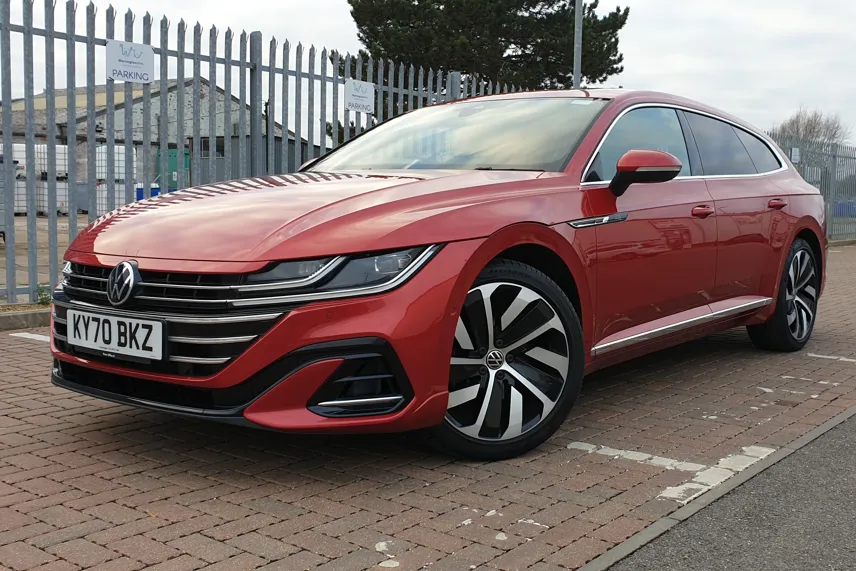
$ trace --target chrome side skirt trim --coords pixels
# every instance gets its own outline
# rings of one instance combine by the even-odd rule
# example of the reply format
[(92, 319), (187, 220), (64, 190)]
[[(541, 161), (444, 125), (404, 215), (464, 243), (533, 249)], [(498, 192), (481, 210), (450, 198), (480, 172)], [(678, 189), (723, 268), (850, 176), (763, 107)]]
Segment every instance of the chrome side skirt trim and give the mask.
[(353, 406), (377, 404), (384, 404), (396, 402), (403, 400), (404, 396), (390, 396), (388, 397), (380, 397), (359, 399), (341, 400), (327, 401), (319, 403), (317, 406), (329, 407), (346, 406)]
[(592, 217), (580, 219), (568, 222), (570, 226), (576, 229), (586, 228), (621, 222), (625, 221), (628, 217), (628, 212), (622, 212), (608, 215)]
[(710, 322), (720, 320), (764, 307), (773, 303), (773, 298), (764, 298), (739, 305), (664, 326), (596, 346), (592, 350), (592, 356), (598, 356), (622, 348), (661, 337)]

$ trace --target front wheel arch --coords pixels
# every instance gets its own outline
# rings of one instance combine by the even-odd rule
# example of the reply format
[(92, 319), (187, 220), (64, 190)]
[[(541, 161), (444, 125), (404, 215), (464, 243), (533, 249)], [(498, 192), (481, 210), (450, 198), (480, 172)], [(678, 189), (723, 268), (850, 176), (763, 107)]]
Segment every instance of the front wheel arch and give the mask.
[[(592, 264), (587, 262), (586, 253), (575, 239), (576, 234), (583, 231), (573, 229), (567, 225), (549, 226), (534, 222), (524, 222), (507, 226), (482, 240), (459, 275), (448, 303), (442, 340), (443, 346), (451, 347), (458, 313), (463, 306), (468, 291), (479, 275), (493, 260), (508, 259), (530, 265), (546, 274), (564, 289), (571, 300), (580, 320), (588, 361), (594, 330), (594, 285), (587, 276)], [(539, 263), (535, 264), (524, 256), (535, 254)]]

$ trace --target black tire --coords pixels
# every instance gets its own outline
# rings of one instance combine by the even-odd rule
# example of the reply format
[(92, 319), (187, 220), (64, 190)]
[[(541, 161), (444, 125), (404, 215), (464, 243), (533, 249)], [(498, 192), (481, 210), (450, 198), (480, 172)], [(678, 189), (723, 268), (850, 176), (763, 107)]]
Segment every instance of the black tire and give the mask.
[[(450, 406), (454, 402), (442, 424), (425, 432), (427, 442), (441, 452), (474, 460), (492, 461), (516, 457), (539, 446), (555, 433), (568, 416), (579, 393), (584, 369), (583, 335), (578, 315), (564, 291), (543, 272), (517, 261), (497, 260), (486, 267), (474, 283), (458, 323), (464, 328), (462, 345), (456, 332), (450, 369)], [(489, 306), (495, 321), (490, 331), (486, 327)], [(472, 418), (476, 420), (470, 425), (461, 422), (461, 418)]]
[[(746, 327), (750, 338), (757, 347), (766, 350), (782, 352), (792, 352), (801, 350), (810, 338), (816, 321), (820, 279), (820, 271), (814, 251), (805, 240), (797, 238), (792, 245), (785, 264), (777, 298), (775, 312), (765, 323)], [(796, 259), (796, 273), (801, 274), (793, 278), (791, 271), (795, 266)]]

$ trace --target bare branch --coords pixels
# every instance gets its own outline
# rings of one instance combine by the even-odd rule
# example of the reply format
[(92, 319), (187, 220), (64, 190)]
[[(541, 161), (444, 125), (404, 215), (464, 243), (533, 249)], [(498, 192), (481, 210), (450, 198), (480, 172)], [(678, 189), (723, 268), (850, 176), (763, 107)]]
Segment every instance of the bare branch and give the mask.
[(795, 138), (807, 141), (831, 144), (843, 144), (848, 142), (852, 134), (852, 128), (844, 123), (840, 116), (834, 113), (828, 114), (816, 109), (808, 109), (801, 106), (799, 110), (784, 121), (773, 128), (772, 132), (779, 137)]

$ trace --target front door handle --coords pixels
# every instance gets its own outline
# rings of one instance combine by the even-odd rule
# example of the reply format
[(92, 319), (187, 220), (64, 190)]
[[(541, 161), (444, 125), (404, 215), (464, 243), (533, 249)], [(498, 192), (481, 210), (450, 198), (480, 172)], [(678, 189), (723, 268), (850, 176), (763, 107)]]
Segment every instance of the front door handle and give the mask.
[(715, 213), (714, 208), (708, 205), (700, 205), (692, 208), (692, 216), (699, 218), (707, 218)]
[(780, 210), (787, 206), (787, 201), (783, 199), (779, 198), (774, 198), (769, 201), (768, 206), (773, 209)]

